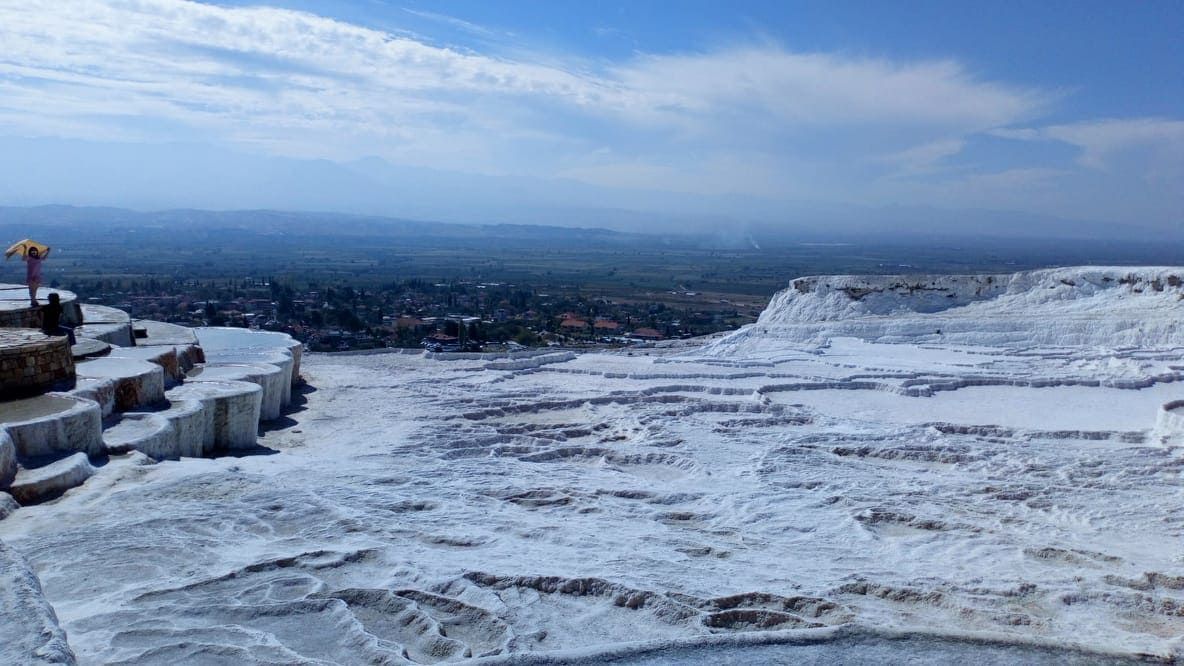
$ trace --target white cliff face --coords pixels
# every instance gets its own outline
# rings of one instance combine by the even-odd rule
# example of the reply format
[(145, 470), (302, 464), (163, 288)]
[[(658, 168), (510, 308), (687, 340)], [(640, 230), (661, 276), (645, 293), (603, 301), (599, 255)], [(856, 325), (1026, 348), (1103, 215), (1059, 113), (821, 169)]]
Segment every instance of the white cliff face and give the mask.
[(1184, 339), (1184, 268), (1092, 268), (1044, 269), (1007, 275), (967, 276), (824, 276), (795, 279), (789, 288), (776, 295), (757, 323), (716, 344), (720, 355), (745, 355), (745, 346), (753, 346), (749, 353), (771, 349), (782, 342), (820, 344), (829, 337), (847, 336), (890, 342), (931, 342), (999, 346), (1049, 345), (1155, 346), (1181, 344)]
[[(0, 522), (0, 539), (29, 562), (81, 663), (211, 661), (243, 663), (429, 663), (487, 655), (488, 663), (559, 656), (578, 664), (622, 656), (641, 663), (791, 663), (808, 659), (998, 663), (1121, 662), (1135, 654), (1184, 657), (1184, 450), (1172, 436), (1184, 392), (1183, 342), (1168, 320), (1181, 314), (1174, 269), (1060, 269), (1000, 278), (923, 278), (912, 302), (893, 278), (817, 278), (781, 293), (757, 324), (707, 346), (505, 359), (411, 355), (308, 355), (300, 370), (316, 390), (301, 396), (299, 409), (258, 440), (276, 455), (101, 466), (86, 484), (47, 504), (23, 508)], [(845, 289), (874, 289), (853, 299)]]

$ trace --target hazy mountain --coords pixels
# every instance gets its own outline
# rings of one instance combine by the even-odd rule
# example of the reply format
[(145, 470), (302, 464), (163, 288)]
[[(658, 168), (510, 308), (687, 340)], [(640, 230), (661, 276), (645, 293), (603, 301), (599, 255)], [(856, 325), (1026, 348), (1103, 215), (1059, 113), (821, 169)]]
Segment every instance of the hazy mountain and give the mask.
[[(783, 202), (736, 195), (705, 195), (602, 187), (572, 180), (486, 175), (397, 166), (375, 157), (349, 162), (256, 156), (191, 144), (96, 143), (71, 140), (3, 138), (0, 147), (0, 205), (25, 206), (64, 204), (157, 210), (168, 209), (328, 211), (452, 223), (504, 223), (599, 228), (642, 233), (688, 233), (718, 236), (723, 243), (742, 245), (791, 239), (849, 236), (926, 237), (930, 236), (1051, 237), (1089, 239), (1165, 235), (1126, 225), (1087, 222), (1013, 211), (947, 210), (923, 206), (868, 207), (808, 202)], [(1184, 241), (1184, 230), (1178, 229), (1166, 240)]]

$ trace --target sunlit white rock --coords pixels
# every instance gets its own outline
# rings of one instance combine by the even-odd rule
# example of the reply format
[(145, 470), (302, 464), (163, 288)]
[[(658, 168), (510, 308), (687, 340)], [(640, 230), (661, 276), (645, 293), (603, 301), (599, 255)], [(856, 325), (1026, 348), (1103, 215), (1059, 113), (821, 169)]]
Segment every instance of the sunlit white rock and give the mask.
[(101, 411), (99, 405), (91, 400), (66, 394), (51, 393), (23, 400), (0, 403), (0, 423), (12, 439), (19, 456), (30, 457), (52, 456), (60, 453), (80, 451), (89, 455), (98, 455), (102, 450), (101, 427)]

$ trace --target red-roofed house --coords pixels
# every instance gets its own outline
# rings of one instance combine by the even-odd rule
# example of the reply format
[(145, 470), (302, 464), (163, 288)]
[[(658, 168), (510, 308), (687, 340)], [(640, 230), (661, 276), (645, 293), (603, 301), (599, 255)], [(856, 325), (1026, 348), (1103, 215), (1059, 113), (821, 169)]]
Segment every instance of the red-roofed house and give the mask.
[(631, 332), (628, 336), (637, 339), (650, 341), (663, 339), (664, 337), (660, 332), (652, 328), (638, 328)]

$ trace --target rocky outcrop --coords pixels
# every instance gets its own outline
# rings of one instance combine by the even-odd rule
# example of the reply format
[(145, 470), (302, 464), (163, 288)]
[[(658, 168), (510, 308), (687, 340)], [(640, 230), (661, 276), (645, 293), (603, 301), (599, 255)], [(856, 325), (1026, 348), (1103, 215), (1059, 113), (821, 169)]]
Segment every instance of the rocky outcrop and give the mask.
[(1152, 433), (1153, 440), (1165, 445), (1184, 446), (1184, 400), (1178, 400), (1164, 404), (1159, 411), (1155, 428)]
[(4, 621), (0, 623), (0, 663), (28, 665), (73, 664), (77, 662), (53, 609), (44, 596), (40, 582), (23, 558), (11, 548), (0, 542), (0, 600), (0, 608), (4, 609)]
[(992, 346), (1064, 346), (1068, 345), (1157, 346), (1184, 344), (1184, 271), (1179, 268), (1075, 267), (996, 275), (819, 276), (798, 278), (774, 297), (757, 322), (700, 350), (712, 355), (733, 357), (760, 346), (762, 340), (818, 345), (833, 337), (851, 337), (880, 342), (932, 342)]

